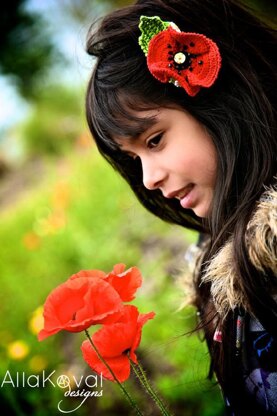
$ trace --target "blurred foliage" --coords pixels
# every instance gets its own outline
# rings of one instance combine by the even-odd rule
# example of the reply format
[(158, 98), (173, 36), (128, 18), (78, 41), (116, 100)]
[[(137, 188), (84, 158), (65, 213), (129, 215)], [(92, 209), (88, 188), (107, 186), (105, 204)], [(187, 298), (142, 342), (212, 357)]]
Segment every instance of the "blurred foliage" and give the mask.
[[(49, 292), (72, 274), (83, 268), (96, 268), (109, 271), (115, 263), (124, 262), (129, 266), (138, 265), (144, 276), (144, 283), (135, 302), (142, 313), (154, 310), (158, 316), (146, 326), (143, 335), (143, 341), (138, 353), (151, 380), (154, 381), (176, 415), (189, 416), (217, 416), (221, 414), (222, 406), (219, 391), (205, 380), (208, 362), (206, 346), (198, 340), (197, 336), (182, 336), (186, 332), (194, 328), (195, 322), (194, 311), (190, 309), (177, 313), (177, 309), (182, 301), (182, 293), (177, 285), (176, 274), (180, 267), (186, 246), (196, 238), (195, 234), (164, 223), (147, 213), (138, 204), (126, 185), (98, 155), (95, 148), (83, 137), (78, 137), (71, 152), (58, 161), (49, 159), (40, 173), (34, 172), (34, 177), (39, 176), (39, 182), (24, 193), (17, 203), (2, 212), (0, 223), (0, 238), (4, 243), (0, 252), (1, 273), (0, 278), (0, 296), (1, 312), (0, 329), (0, 370), (1, 381), (8, 367), (11, 373), (40, 374), (44, 370), (48, 374), (55, 369), (56, 375), (74, 373), (89, 374), (90, 370), (81, 359), (80, 344), (84, 335), (61, 333), (41, 343), (37, 341), (36, 335), (41, 325), (41, 306)], [(8, 383), (0, 391), (2, 409), (9, 415), (29, 415), (40, 416), (57, 413), (57, 404), (63, 397), (63, 392), (59, 387), (35, 388), (21, 387), (13, 388)], [(129, 409), (114, 383), (104, 382), (104, 395), (101, 400), (92, 398), (78, 411), (78, 415), (89, 414), (108, 416), (118, 414), (129, 415)], [(138, 388), (135, 378), (131, 378), (127, 386), (151, 415), (156, 416), (155, 410), (149, 408), (149, 401)], [(70, 397), (64, 404), (71, 409), (79, 403)]]
[(71, 148), (74, 141), (83, 131), (84, 119), (82, 112), (83, 102), (84, 99), (79, 90), (75, 90), (68, 86), (58, 85), (52, 84), (40, 89), (32, 108), (31, 114), (22, 124), (20, 133), (25, 147), (25, 152), (30, 157), (48, 155), (61, 155)]
[(87, 21), (87, 19), (97, 15), (99, 10), (103, 11), (103, 10), (107, 11), (113, 9), (123, 7), (127, 5), (134, 3), (132, 0), (77, 0), (79, 1), (73, 0), (63, 0), (62, 4), (60, 5), (65, 13), (69, 16), (75, 21), (80, 22), (81, 24)]
[(36, 88), (39, 80), (45, 73), (50, 65), (53, 64), (53, 60), (55, 49), (49, 36), (47, 35), (45, 26), (42, 21), (41, 16), (28, 13), (25, 9), (26, 0), (11, 0), (2, 4), (0, 16), (0, 35), (1, 39), (0, 46), (0, 69), (2, 73), (14, 76), (18, 89), (22, 96), (28, 99), (33, 98), (36, 94)]

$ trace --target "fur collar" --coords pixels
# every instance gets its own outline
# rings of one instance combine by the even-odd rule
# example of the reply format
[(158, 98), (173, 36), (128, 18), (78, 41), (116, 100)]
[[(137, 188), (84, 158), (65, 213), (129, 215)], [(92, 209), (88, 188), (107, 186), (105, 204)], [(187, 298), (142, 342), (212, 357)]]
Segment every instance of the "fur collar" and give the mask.
[[(266, 280), (266, 270), (271, 270), (277, 281), (277, 188), (271, 187), (262, 196), (252, 217), (248, 225), (246, 233), (246, 241), (250, 260), (255, 267), (260, 270)], [(211, 282), (211, 293), (216, 309), (223, 319), (230, 310), (234, 310), (238, 305), (249, 311), (249, 308), (241, 290), (239, 282), (236, 275), (233, 257), (233, 240), (232, 236), (209, 263), (202, 278), (202, 282)]]

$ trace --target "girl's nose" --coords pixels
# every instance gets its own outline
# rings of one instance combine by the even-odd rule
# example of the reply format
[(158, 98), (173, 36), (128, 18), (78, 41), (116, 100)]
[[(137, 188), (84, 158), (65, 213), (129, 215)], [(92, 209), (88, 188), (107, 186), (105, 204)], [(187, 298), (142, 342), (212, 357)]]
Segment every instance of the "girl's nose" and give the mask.
[(164, 182), (166, 176), (165, 172), (162, 168), (157, 166), (153, 161), (149, 160), (141, 160), (142, 165), (143, 177), (143, 183), (146, 188), (150, 190), (154, 190), (162, 187), (162, 185)]

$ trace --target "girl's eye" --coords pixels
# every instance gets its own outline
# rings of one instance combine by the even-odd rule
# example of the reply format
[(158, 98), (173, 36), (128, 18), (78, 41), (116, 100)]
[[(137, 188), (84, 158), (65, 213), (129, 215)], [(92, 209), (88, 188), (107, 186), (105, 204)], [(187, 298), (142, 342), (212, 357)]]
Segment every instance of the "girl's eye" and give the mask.
[(161, 133), (156, 136), (155, 136), (148, 141), (147, 143), (147, 147), (151, 149), (157, 147), (161, 140), (163, 135), (163, 133)]

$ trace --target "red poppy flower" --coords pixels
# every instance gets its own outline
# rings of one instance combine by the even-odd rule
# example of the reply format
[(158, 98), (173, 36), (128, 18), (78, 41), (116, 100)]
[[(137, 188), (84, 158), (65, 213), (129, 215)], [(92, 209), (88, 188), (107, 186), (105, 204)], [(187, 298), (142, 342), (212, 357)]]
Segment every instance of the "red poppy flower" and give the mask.
[[(116, 323), (109, 325), (105, 325), (92, 336), (93, 343), (95, 344), (100, 354), (105, 360), (111, 368), (117, 378), (121, 382), (127, 380), (130, 374), (130, 365), (129, 358), (135, 363), (137, 363), (137, 358), (135, 352), (140, 343), (142, 328), (145, 323), (150, 319), (154, 318), (156, 313), (152, 312), (145, 314), (140, 314), (135, 306), (129, 305), (124, 305), (124, 312)], [(102, 373), (103, 377), (114, 382), (114, 379), (110, 372), (103, 362), (99, 359), (95, 351), (88, 340), (83, 342), (81, 348), (84, 359), (93, 370), (98, 373)]]
[(132, 267), (124, 271), (126, 266), (123, 264), (118, 264), (114, 266), (114, 267), (112, 272), (108, 274), (105, 280), (111, 284), (118, 293), (121, 298), (123, 302), (129, 302), (135, 298), (135, 294), (137, 290), (142, 284), (142, 277), (140, 272), (137, 267)]
[(84, 276), (77, 279), (70, 279), (53, 290), (47, 298), (44, 307), (44, 328), (39, 332), (38, 337), (40, 341), (51, 335), (55, 334), (61, 330), (66, 330), (72, 332), (78, 332), (83, 330), (94, 324), (99, 324), (110, 323), (116, 321), (120, 315), (123, 309), (123, 305), (120, 297), (114, 288), (107, 282), (102, 279), (88, 279)]
[(120, 263), (115, 265), (111, 273), (106, 274), (102, 271), (98, 270), (91, 270), (81, 271), (71, 277), (71, 279), (82, 278), (84, 277), (93, 279), (98, 278), (104, 279), (107, 282), (116, 290), (120, 297), (123, 302), (128, 302), (134, 299), (135, 293), (142, 283), (142, 277), (140, 272), (137, 267), (132, 267), (125, 271), (126, 266)]
[(221, 65), (221, 57), (217, 46), (212, 40), (201, 34), (181, 32), (176, 31), (173, 27), (169, 26), (168, 29), (162, 31), (153, 37), (149, 43), (147, 59), (148, 67), (153, 76), (163, 83), (172, 82), (178, 86), (182, 86), (190, 96), (195, 96), (199, 91), (201, 87), (210, 87), (216, 79)]

